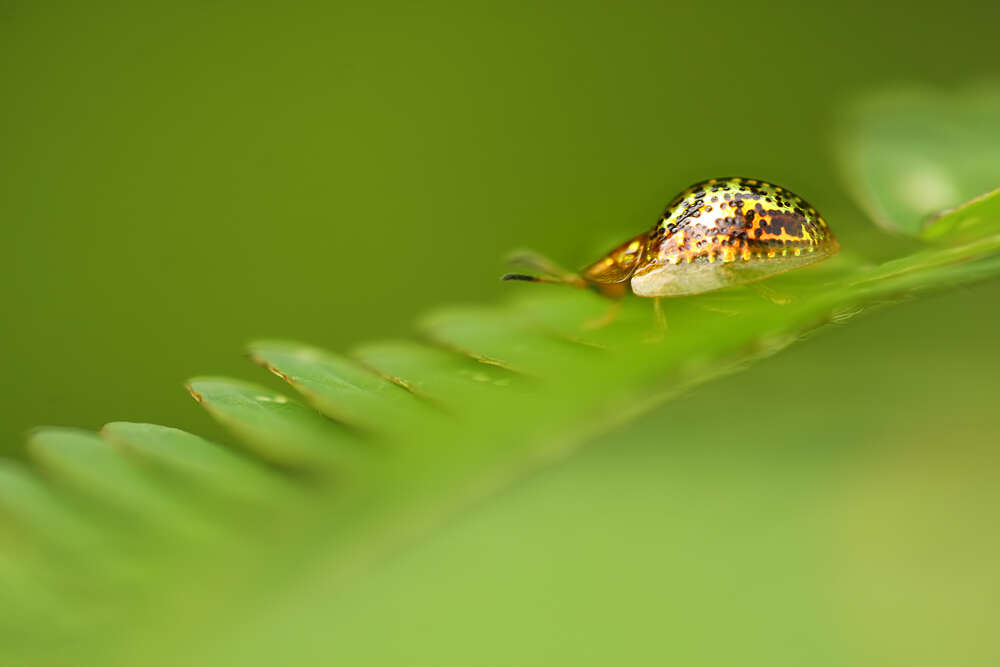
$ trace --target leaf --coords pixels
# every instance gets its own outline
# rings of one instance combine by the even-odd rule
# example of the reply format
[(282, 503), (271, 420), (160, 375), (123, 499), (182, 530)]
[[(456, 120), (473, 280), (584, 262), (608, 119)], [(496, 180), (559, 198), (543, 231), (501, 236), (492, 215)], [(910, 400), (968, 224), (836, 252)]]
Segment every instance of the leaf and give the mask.
[(185, 483), (194, 490), (200, 490), (223, 501), (241, 505), (260, 505), (286, 494), (294, 494), (295, 486), (274, 471), (204, 439), (176, 429), (156, 425), (117, 422), (106, 425), (100, 434), (114, 448), (137, 460), (143, 465), (162, 472), (172, 480)]
[[(610, 304), (592, 292), (521, 284), (508, 302), (491, 306), (458, 306), (431, 313), (420, 321), (421, 340), (374, 342), (345, 355), (286, 340), (251, 343), (249, 358), (287, 383), (301, 401), (244, 380), (205, 377), (189, 382), (191, 396), (233, 434), (233, 448), (162, 426), (113, 422), (96, 435), (68, 429), (42, 429), (32, 436), (28, 448), (36, 467), (0, 467), (0, 588), (15, 602), (0, 613), (0, 633), (14, 649), (15, 664), (215, 664), (239, 654), (241, 663), (272, 664), (283, 656), (261, 649), (265, 636), (325, 620), (300, 618), (303, 598), (333, 606), (342, 587), (389, 553), (439, 525), (444, 519), (539, 467), (566, 456), (594, 436), (702, 382), (730, 373), (786, 347), (817, 327), (847, 320), (872, 307), (1000, 274), (1000, 193), (995, 192), (938, 216), (923, 234), (948, 241), (873, 266), (847, 254), (767, 282), (785, 297), (775, 304), (748, 286), (666, 302), (667, 330), (657, 328), (649, 301), (627, 298), (613, 324), (596, 328)], [(921, 212), (891, 195), (880, 202), (910, 221)], [(53, 648), (71, 643), (75, 650), (66, 656)], [(220, 653), (198, 652), (211, 644)]]
[(931, 218), (924, 227), (921, 233), (922, 238), (929, 241), (947, 240), (956, 241), (969, 241), (998, 234), (1000, 234), (1000, 218), (997, 207), (997, 196), (998, 192), (996, 190), (971, 200), (942, 215)]
[[(919, 235), (932, 216), (942, 210), (954, 208), (996, 188), (1000, 180), (1000, 123), (1000, 88), (981, 84), (947, 93), (930, 89), (909, 88), (883, 92), (861, 100), (846, 112), (838, 148), (844, 173), (863, 208), (882, 226), (889, 230), (913, 236)], [(935, 224), (939, 231), (922, 234), (927, 239), (941, 239), (943, 229)]]
[(331, 418), (366, 431), (383, 435), (398, 435), (414, 428), (420, 428), (433, 413), (410, 393), (386, 379), (373, 374), (355, 361), (323, 351), (313, 347), (291, 342), (258, 342), (250, 345), (250, 357), (257, 363), (267, 368), (294, 387), (320, 412)]
[(188, 383), (189, 392), (213, 416), (240, 436), (248, 448), (268, 461), (294, 467), (318, 466), (325, 469), (334, 465), (338, 460), (357, 459), (360, 453), (357, 438), (346, 429), (340, 428), (299, 403), (255, 384), (224, 378), (195, 378)]
[(36, 431), (28, 442), (29, 451), (39, 466), (48, 472), (56, 483), (65, 485), (112, 513), (126, 515), (141, 521), (147, 526), (155, 525), (159, 527), (174, 526), (182, 529), (191, 526), (197, 519), (140, 471), (129, 464), (104, 440), (90, 433), (68, 429), (47, 428)]

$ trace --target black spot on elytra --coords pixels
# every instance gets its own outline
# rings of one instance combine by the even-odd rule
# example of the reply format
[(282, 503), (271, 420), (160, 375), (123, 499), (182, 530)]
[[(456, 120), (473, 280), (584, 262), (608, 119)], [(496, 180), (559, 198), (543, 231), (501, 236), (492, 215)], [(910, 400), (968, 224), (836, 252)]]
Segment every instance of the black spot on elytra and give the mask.
[(770, 216), (771, 220), (762, 224), (762, 230), (768, 233), (777, 235), (781, 234), (782, 229), (790, 236), (803, 237), (803, 224), (804, 220), (801, 216), (777, 212), (773, 212)]

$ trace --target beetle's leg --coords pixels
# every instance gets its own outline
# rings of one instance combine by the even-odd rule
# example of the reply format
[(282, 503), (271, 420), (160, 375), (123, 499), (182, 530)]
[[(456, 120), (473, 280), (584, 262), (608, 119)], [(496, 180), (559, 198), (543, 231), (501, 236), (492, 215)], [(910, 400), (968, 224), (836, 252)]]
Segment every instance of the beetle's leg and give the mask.
[(622, 306), (622, 299), (613, 299), (605, 313), (600, 317), (587, 321), (582, 325), (584, 329), (592, 330), (602, 328), (609, 325), (615, 321), (621, 312)]
[(654, 297), (654, 315), (657, 328), (661, 332), (666, 331), (668, 327), (667, 319), (662, 304), (662, 297)]
[(792, 298), (782, 294), (758, 282), (752, 282), (747, 285), (761, 296), (776, 305), (786, 305), (792, 302)]
[(646, 343), (653, 344), (661, 342), (664, 338), (668, 327), (667, 319), (662, 304), (662, 297), (655, 297), (653, 307), (655, 325), (653, 330), (642, 340)]
[[(778, 292), (763, 284), (760, 278), (757, 280), (743, 283), (749, 288), (754, 291), (761, 297), (777, 305), (786, 305), (792, 302), (792, 298)], [(733, 271), (730, 265), (726, 264), (719, 268), (728, 276), (732, 278), (734, 284), (739, 284), (738, 277)]]
[(739, 311), (726, 308), (711, 304), (706, 303), (699, 301), (695, 301), (694, 304), (696, 307), (708, 312), (729, 316), (735, 316), (740, 314)]

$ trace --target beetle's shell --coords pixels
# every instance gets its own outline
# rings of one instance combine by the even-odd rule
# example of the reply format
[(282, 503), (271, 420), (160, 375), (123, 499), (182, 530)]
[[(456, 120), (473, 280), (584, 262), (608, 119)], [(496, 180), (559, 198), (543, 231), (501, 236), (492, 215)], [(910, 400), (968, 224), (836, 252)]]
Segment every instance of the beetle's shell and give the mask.
[(727, 178), (709, 180), (693, 185), (675, 198), (650, 233), (627, 242), (584, 272), (584, 278), (597, 283), (621, 282), (630, 278), (632, 290), (638, 295), (656, 297), (698, 293), (753, 281), (823, 259), (835, 253), (839, 247), (827, 224), (815, 209), (797, 195), (777, 185), (754, 179)]

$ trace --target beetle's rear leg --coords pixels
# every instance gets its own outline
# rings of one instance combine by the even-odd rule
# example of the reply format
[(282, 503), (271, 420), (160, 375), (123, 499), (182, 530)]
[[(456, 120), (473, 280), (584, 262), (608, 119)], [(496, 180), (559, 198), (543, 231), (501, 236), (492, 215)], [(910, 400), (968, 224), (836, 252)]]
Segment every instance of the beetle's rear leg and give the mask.
[(726, 264), (719, 268), (721, 271), (732, 279), (734, 284), (743, 284), (755, 292), (761, 297), (777, 305), (786, 305), (792, 302), (792, 298), (777, 291), (761, 283), (768, 276), (760, 277), (748, 282), (744, 279), (740, 281), (740, 275), (733, 270), (730, 265)]
[(788, 305), (793, 301), (792, 297), (785, 295), (757, 281), (748, 284), (748, 287), (754, 290), (757, 294), (776, 305)]

